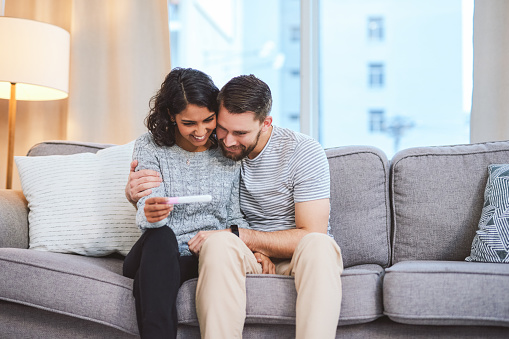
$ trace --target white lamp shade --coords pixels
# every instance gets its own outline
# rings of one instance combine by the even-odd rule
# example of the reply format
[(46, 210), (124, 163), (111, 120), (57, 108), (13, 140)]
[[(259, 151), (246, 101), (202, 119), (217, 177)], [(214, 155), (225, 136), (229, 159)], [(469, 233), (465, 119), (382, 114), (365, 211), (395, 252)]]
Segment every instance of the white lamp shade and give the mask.
[(53, 100), (62, 99), (68, 97), (69, 80), (70, 34), (65, 30), (59, 27), (45, 23), (24, 19), (8, 17), (0, 17), (0, 45), (2, 50), (0, 54), (0, 99), (10, 99), (10, 83), (16, 83), (16, 100)]

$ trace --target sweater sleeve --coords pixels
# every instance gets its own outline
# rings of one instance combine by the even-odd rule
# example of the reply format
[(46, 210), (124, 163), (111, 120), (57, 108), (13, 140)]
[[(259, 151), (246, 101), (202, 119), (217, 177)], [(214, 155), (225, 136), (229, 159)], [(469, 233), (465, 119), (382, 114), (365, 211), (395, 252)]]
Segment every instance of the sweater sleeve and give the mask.
[[(138, 165), (135, 170), (138, 171), (144, 169), (148, 169), (156, 171), (162, 174), (158, 157), (157, 147), (148, 133), (138, 138), (135, 143), (133, 154), (133, 160), (138, 160)], [(144, 210), (145, 202), (150, 197), (165, 197), (165, 187), (163, 182), (158, 187), (152, 188), (152, 193), (147, 196), (140, 198), (137, 203), (137, 207), (136, 222), (139, 228), (142, 230), (149, 228), (158, 228), (167, 225), (168, 221), (167, 218), (155, 223), (151, 223), (147, 221)]]
[(241, 228), (250, 228), (249, 224), (245, 219), (241, 211), (240, 206), (240, 188), (239, 190), (240, 182), (240, 165), (236, 170), (235, 174), (228, 206), (227, 208), (228, 214), (227, 227), (230, 227), (232, 225), (237, 225)]

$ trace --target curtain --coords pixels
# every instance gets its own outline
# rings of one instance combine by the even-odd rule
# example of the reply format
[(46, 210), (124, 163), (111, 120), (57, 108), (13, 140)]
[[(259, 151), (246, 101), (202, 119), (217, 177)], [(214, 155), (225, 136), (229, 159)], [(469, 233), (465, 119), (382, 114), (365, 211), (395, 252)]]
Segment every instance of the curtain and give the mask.
[[(5, 16), (25, 18), (48, 23), (67, 29), (71, 35), (70, 77), (69, 98), (60, 101), (37, 102), (17, 101), (15, 155), (25, 155), (30, 147), (38, 142), (49, 140), (71, 140), (121, 144), (129, 142), (145, 132), (144, 119), (149, 109), (149, 100), (157, 91), (165, 76), (170, 70), (170, 56), (167, 0), (5, 0)], [(7, 149), (7, 124), (8, 100), (0, 100), (0, 179), (0, 189), (5, 187)], [(13, 189), (21, 189), (16, 169), (14, 168)]]
[(475, 1), (474, 20), (474, 53), (472, 110), (471, 115), (471, 142), (479, 142), (505, 140), (509, 140), (509, 67), (507, 67), (509, 56), (509, 26), (505, 20), (509, 12), (509, 0), (491, 0), (489, 1)]

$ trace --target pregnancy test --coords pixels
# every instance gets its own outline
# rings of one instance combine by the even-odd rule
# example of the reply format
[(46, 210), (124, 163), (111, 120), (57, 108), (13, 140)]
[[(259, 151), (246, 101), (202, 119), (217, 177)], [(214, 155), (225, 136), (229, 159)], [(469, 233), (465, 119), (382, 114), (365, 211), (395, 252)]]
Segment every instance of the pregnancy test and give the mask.
[(211, 195), (196, 195), (194, 196), (173, 197), (169, 197), (167, 201), (168, 204), (181, 204), (192, 203), (209, 202), (213, 199)]

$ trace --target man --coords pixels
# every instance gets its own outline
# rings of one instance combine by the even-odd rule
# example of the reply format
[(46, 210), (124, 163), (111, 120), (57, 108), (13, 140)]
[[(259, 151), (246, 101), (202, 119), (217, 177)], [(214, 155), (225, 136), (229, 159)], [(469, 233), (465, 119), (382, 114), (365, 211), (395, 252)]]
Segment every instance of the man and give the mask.
[[(334, 338), (339, 317), (342, 293), (340, 275), (343, 269), (341, 253), (337, 243), (327, 233), (330, 206), (330, 177), (328, 164), (325, 153), (319, 144), (308, 136), (272, 125), (272, 118), (269, 114), (272, 103), (270, 88), (254, 75), (234, 77), (221, 90), (218, 97), (220, 107), (218, 115), (216, 132), (220, 147), (226, 157), (242, 161), (240, 192), (241, 209), (252, 229), (233, 229), (225, 231), (202, 231), (189, 241), (189, 249), (199, 257), (199, 275), (196, 296), (197, 311), (202, 338), (241, 338), (246, 314), (246, 297), (245, 282), (246, 274), (273, 273), (294, 276), (297, 293), (296, 312), (296, 338)], [(158, 184), (157, 176), (132, 171), (126, 191), (127, 198), (142, 196), (144, 191)]]

